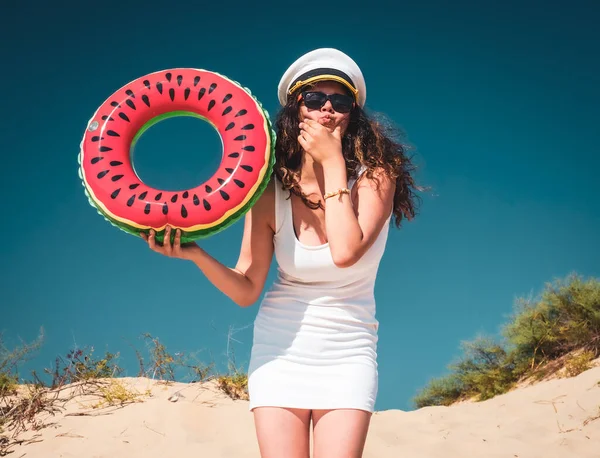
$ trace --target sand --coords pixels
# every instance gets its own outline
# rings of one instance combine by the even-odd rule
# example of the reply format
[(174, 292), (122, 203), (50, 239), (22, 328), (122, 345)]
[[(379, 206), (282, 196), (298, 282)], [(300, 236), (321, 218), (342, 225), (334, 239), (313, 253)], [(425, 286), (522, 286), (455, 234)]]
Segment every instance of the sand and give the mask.
[[(600, 458), (600, 367), (595, 367), (573, 378), (561, 378), (537, 383), (482, 402), (464, 402), (448, 407), (429, 407), (409, 412), (394, 410), (376, 412), (373, 416), (364, 454), (364, 458), (462, 458), (466, 457), (507, 458)], [(116, 380), (140, 396), (140, 401), (120, 407), (91, 407), (99, 402), (98, 398), (77, 396), (65, 403), (64, 410), (52, 416), (40, 416), (49, 425), (36, 432), (27, 432), (22, 437), (34, 438), (39, 442), (17, 445), (9, 456), (16, 458), (88, 458), (221, 457), (251, 458), (260, 457), (256, 441), (252, 415), (248, 410), (248, 401), (234, 401), (218, 390), (214, 382), (199, 384), (163, 383), (143, 378), (124, 378)]]

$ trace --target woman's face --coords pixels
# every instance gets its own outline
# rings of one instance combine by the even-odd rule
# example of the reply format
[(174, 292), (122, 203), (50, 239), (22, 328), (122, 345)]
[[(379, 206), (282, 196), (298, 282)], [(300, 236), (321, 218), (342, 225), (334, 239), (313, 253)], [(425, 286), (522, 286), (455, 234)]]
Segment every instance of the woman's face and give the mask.
[[(323, 106), (319, 109), (313, 109), (307, 108), (303, 101), (300, 102), (299, 115), (300, 120), (309, 119), (319, 122), (332, 131), (339, 125), (341, 128), (341, 135), (343, 136), (348, 126), (350, 118), (350, 112), (346, 113), (341, 113), (334, 110), (330, 100), (327, 100)], [(308, 90), (312, 92), (322, 92), (328, 95), (333, 94), (340, 94), (347, 95), (347, 92), (341, 84), (333, 81), (322, 81), (316, 83)]]

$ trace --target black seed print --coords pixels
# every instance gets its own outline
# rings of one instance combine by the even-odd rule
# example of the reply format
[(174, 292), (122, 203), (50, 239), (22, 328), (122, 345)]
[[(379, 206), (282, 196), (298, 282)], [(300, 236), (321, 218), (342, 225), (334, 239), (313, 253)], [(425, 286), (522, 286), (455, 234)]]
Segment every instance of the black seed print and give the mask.
[(163, 90), (162, 83), (161, 84), (160, 82), (156, 84), (157, 89), (160, 94), (162, 94), (162, 88)]
[(230, 106), (229, 106), (225, 108), (222, 114), (222, 116), (224, 116), (230, 112), (232, 111), (232, 107)]
[(217, 85), (216, 83), (212, 83), (209, 88), (209, 94), (210, 94), (216, 89)]
[(162, 209), (162, 213), (165, 215), (169, 214), (168, 213), (168, 205), (165, 203), (164, 202)]
[(120, 135), (116, 132), (112, 130), (109, 130), (105, 133), (107, 133), (107, 135), (114, 137), (120, 137)]
[(225, 191), (221, 190), (219, 191), (223, 199), (227, 201), (230, 197)]
[(111, 194), (111, 198), (114, 199), (117, 197), (120, 192), (121, 188), (118, 188)]
[(150, 82), (148, 80), (144, 80), (143, 83), (146, 87), (148, 89), (152, 88), (151, 87)]
[(223, 179), (219, 178), (217, 178), (218, 183), (221, 185), (223, 185), (225, 182)]
[(170, 89), (169, 90), (169, 94), (171, 101), (174, 101), (175, 94), (175, 90), (172, 88)]
[(193, 204), (196, 206), (200, 204), (199, 199), (197, 195), (195, 194), (194, 193), (193, 200)]
[(128, 99), (127, 101), (126, 99), (126, 104), (131, 108), (134, 110), (136, 110), (136, 107), (133, 101)]
[(150, 212), (151, 206), (149, 203), (147, 203), (144, 209), (144, 213), (147, 214), (151, 213)]
[(253, 124), (249, 124), (244, 126), (240, 129), (243, 130), (250, 130), (254, 129), (255, 126)]
[(100, 179), (104, 177), (105, 175), (109, 173), (109, 170), (104, 170), (97, 174), (97, 178)]
[(145, 191), (141, 193), (139, 197), (139, 200), (144, 200), (146, 197), (148, 192), (146, 191)]
[(100, 146), (99, 149), (100, 152), (105, 152), (112, 151), (112, 148), (104, 146)]
[(102, 157), (95, 157), (91, 159), (91, 164), (95, 164), (104, 158)]
[(114, 167), (115, 166), (119, 166), (123, 164), (123, 162), (119, 161), (112, 161), (111, 160), (110, 165)]
[(201, 78), (199, 77), (201, 76), (196, 76), (194, 79), (194, 87), (197, 86), (197, 85), (199, 82)]
[(185, 191), (184, 193), (183, 191), (182, 198), (186, 199), (190, 196), (189, 195), (188, 191)]
[(239, 153), (237, 152), (235, 152), (230, 154), (229, 153), (228, 157), (235, 158), (239, 157)]
[(201, 100), (204, 95), (206, 91), (206, 89), (205, 88), (201, 88), (198, 94), (198, 100)]
[(167, 74), (166, 72), (166, 76), (165, 74), (167, 80), (170, 82), (172, 77), (172, 75), (169, 71)]
[(130, 190), (132, 190), (136, 189), (139, 185), (139, 183), (133, 183), (135, 184), (131, 184), (129, 187)]
[(245, 183), (239, 180), (235, 179), (233, 180), (236, 185), (241, 188), (244, 188), (245, 187)]
[(253, 146), (245, 146), (241, 149), (248, 151), (255, 151), (255, 147)]
[(128, 89), (127, 91), (126, 89), (126, 94), (130, 97), (135, 98), (135, 95), (132, 90)]
[(209, 111), (214, 107), (216, 102), (213, 100), (212, 99), (209, 103), (208, 107), (208, 111)]
[(235, 123), (231, 122), (232, 123), (229, 123), (225, 129), (225, 131), (227, 131), (233, 128), (234, 126), (235, 128)]
[(190, 94), (190, 88), (186, 88), (184, 92), (184, 100), (188, 101), (187, 100)]
[(232, 94), (227, 94), (224, 98), (222, 102), (223, 103), (225, 103), (232, 98)]
[(211, 207), (209, 203), (206, 199), (203, 199), (203, 202), (204, 208), (208, 211), (212, 210), (211, 209)]
[(251, 166), (247, 165), (241, 165), (241, 167), (245, 170), (252, 173), (253, 169)]
[(144, 94), (143, 96), (142, 94), (142, 99), (145, 104), (149, 107), (150, 107), (150, 102), (148, 96)]
[(111, 180), (114, 182), (115, 182), (121, 179), (125, 175), (116, 175), (112, 177), (111, 176)]
[(111, 106), (120, 108), (120, 106), (118, 102), (114, 101), (113, 100), (110, 104)]
[(187, 218), (188, 214), (188, 213), (184, 205), (182, 203), (181, 210), (181, 215), (183, 218)]
[(229, 174), (233, 173), (234, 170), (231, 168), (225, 168), (225, 169)]
[(113, 118), (106, 115), (103, 115), (101, 119), (107, 121), (105, 120), (114, 121), (114, 119)]
[(134, 204), (136, 195), (135, 194), (133, 195), (129, 198), (127, 202), (127, 206), (130, 207)]
[(208, 185), (205, 185), (205, 190), (207, 193), (211, 193), (212, 192), (212, 188)]
[(158, 201), (162, 198), (162, 193), (158, 193), (155, 197), (155, 200)]
[(99, 142), (97, 141), (102, 140), (104, 139), (98, 136), (93, 136), (91, 140), (93, 142)]
[(182, 75), (178, 75), (177, 78), (177, 82), (178, 86), (181, 86), (183, 78)]
[(176, 194), (172, 196), (171, 201), (172, 203), (176, 203), (177, 199), (178, 199), (178, 195)]
[(235, 116), (236, 117), (242, 116), (246, 114), (247, 114), (247, 110), (243, 109), (239, 111)]
[(120, 114), (119, 112), (119, 117), (120, 117), (124, 120), (128, 122), (130, 122), (130, 121), (126, 114), (125, 114), (121, 112)]
[(234, 138), (234, 141), (242, 141), (246, 139), (247, 137), (245, 135), (241, 135)]

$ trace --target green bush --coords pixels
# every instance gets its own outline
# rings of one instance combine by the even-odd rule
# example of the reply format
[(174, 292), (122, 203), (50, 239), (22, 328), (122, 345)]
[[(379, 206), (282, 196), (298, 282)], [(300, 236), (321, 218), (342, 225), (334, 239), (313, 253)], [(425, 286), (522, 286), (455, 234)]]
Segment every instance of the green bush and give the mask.
[(450, 366), (461, 382), (463, 387), (464, 394), (470, 397), (475, 396), (481, 399), (487, 399), (508, 390), (516, 381), (513, 376), (514, 363), (501, 345), (495, 342), (491, 338), (479, 337), (475, 341), (463, 343), (462, 347), (465, 355), (459, 362)]
[(462, 343), (463, 357), (457, 362), (449, 365), (450, 374), (433, 380), (412, 399), (417, 408), (434, 405), (447, 405), (465, 398), (484, 400), (506, 392), (512, 388), (519, 379), (536, 374), (545, 365), (575, 351), (583, 350), (582, 357), (568, 360), (567, 375), (575, 375), (588, 366), (591, 361), (600, 354), (600, 282), (593, 278), (584, 281), (580, 276), (573, 274), (564, 279), (547, 284), (539, 299), (535, 302), (519, 300), (514, 314), (501, 331), (507, 343), (501, 345), (490, 338), (480, 337), (472, 341)]
[(427, 386), (418, 393), (413, 399), (413, 403), (419, 408), (430, 406), (448, 406), (464, 397), (464, 392), (463, 385), (456, 374), (450, 374), (443, 377), (432, 379)]
[(433, 405), (449, 405), (459, 400), (474, 397), (480, 400), (487, 399), (504, 392), (511, 388), (516, 381), (514, 364), (512, 355), (507, 354), (502, 346), (489, 337), (479, 337), (473, 341), (468, 341), (461, 344), (464, 356), (458, 361), (448, 366), (452, 373), (444, 377), (432, 380), (429, 385), (412, 400), (418, 408)]
[(579, 349), (591, 350), (597, 356), (600, 352), (600, 282), (596, 279), (583, 280), (578, 276), (572, 275), (563, 280), (558, 280), (552, 284), (548, 284), (537, 302), (520, 301), (511, 322), (505, 326), (503, 333), (520, 357), (529, 359), (532, 369), (535, 365), (556, 359), (572, 351)]

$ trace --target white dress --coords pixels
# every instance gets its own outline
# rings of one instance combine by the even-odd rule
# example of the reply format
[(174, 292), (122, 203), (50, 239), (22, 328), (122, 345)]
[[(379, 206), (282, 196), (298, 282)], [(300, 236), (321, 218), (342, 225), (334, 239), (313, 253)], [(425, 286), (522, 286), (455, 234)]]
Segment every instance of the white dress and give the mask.
[[(308, 246), (298, 241), (293, 226), (291, 200), (287, 198), (289, 192), (281, 189), (281, 184), (275, 179), (275, 210), (276, 232), (274, 238), (274, 249), (278, 267), (277, 278), (262, 300), (254, 324), (254, 334), (248, 373), (249, 409), (265, 406), (311, 409), (353, 408), (373, 412), (378, 388), (377, 354), (378, 322), (375, 317), (374, 285), (379, 264), (385, 248), (389, 227), (387, 223), (369, 250), (351, 267), (339, 268), (334, 264), (328, 244)], [(350, 188), (356, 180), (350, 180)]]

